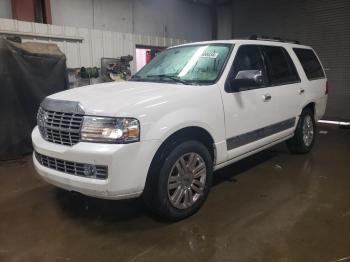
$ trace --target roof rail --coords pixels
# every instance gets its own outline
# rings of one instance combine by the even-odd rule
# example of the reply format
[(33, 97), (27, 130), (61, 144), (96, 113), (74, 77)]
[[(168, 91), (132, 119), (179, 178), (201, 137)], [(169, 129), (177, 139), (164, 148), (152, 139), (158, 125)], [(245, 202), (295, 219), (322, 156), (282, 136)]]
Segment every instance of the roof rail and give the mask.
[(254, 40), (260, 40), (267, 41), (284, 42), (298, 44), (300, 44), (300, 42), (296, 40), (285, 39), (278, 37), (272, 37), (256, 35), (252, 35), (247, 39)]

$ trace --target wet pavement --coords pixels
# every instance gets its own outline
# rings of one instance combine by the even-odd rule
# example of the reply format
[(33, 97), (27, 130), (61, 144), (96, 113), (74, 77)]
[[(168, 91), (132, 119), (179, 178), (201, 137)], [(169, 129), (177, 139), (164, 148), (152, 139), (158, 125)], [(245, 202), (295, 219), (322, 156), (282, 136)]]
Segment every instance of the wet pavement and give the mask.
[(216, 173), (215, 183), (207, 201), (201, 210), (189, 219), (175, 223), (168, 223), (160, 220), (148, 213), (140, 200), (116, 201), (99, 200), (82, 196), (69, 194), (43, 182), (36, 175), (29, 156), (17, 161), (0, 162), (0, 261), (201, 261), (350, 261), (350, 130), (321, 126), (318, 131), (325, 131), (318, 135), (315, 147), (309, 155), (290, 155), (283, 146), (278, 146), (236, 163)]

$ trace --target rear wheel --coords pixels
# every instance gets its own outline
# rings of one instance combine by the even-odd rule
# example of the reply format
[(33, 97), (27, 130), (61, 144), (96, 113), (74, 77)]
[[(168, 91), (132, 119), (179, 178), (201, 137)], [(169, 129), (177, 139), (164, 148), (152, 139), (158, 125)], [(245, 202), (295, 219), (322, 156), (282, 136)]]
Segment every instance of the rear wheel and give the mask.
[(211, 156), (208, 150), (202, 143), (195, 141), (184, 141), (176, 146), (166, 154), (162, 161), (158, 162), (158, 167), (151, 167), (151, 171), (146, 186), (144, 194), (144, 198), (149, 207), (159, 215), (164, 218), (176, 221), (192, 215), (199, 209), (204, 202), (209, 192), (212, 180), (213, 165)]
[(287, 145), (289, 150), (293, 153), (299, 154), (303, 154), (309, 152), (312, 148), (315, 142), (316, 126), (313, 112), (308, 108), (307, 108), (302, 111), (298, 124), (296, 128), (294, 137), (287, 141)]

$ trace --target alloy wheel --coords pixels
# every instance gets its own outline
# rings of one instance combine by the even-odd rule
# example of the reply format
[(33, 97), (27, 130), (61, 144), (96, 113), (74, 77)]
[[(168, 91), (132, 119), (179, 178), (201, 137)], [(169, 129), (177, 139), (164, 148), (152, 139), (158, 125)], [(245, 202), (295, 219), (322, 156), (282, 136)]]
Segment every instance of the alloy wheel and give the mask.
[(205, 162), (201, 156), (196, 153), (192, 152), (183, 155), (176, 161), (171, 170), (169, 175), (168, 182), (168, 196), (171, 204), (176, 208), (181, 209), (185, 209), (195, 204), (198, 200), (204, 193), (205, 185), (207, 176), (207, 172)]
[(307, 146), (310, 146), (312, 143), (314, 136), (314, 128), (312, 119), (310, 115), (306, 115), (304, 119), (302, 130), (304, 144)]

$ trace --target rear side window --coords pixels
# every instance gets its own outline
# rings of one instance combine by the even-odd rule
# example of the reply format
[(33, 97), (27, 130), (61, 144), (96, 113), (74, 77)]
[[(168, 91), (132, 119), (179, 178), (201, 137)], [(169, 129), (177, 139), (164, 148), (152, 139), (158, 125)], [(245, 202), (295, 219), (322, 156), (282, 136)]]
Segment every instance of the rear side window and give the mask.
[(325, 76), (322, 67), (313, 50), (308, 49), (294, 48), (293, 49), (301, 64), (303, 68), (308, 79), (311, 80), (317, 79), (326, 77)]
[(286, 50), (284, 48), (276, 46), (261, 46), (265, 59), (269, 80), (271, 85), (275, 85), (292, 83), (299, 82), (300, 79), (296, 70), (295, 66)]

